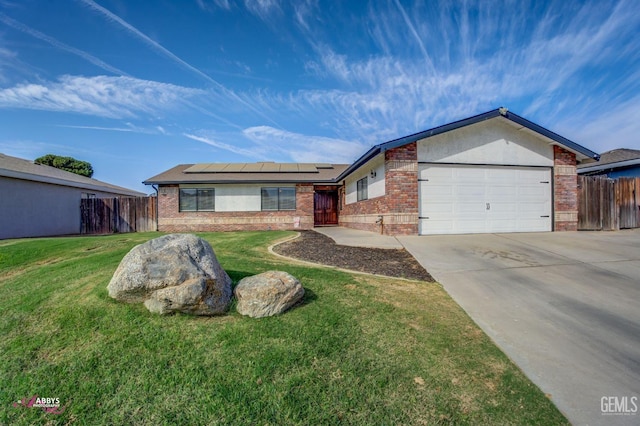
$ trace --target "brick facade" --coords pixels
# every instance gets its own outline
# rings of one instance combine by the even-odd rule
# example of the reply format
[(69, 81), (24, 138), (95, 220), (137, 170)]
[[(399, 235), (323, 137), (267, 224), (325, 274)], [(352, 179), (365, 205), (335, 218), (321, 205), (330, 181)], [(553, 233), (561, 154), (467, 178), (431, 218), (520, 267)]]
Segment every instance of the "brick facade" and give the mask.
[(314, 196), (312, 184), (296, 184), (296, 211), (259, 211), (237, 212), (179, 212), (179, 187), (175, 185), (163, 185), (159, 186), (158, 203), (158, 230), (164, 232), (193, 232), (255, 230), (295, 230), (312, 229), (314, 225), (313, 210)]
[[(385, 196), (345, 205), (339, 215), (340, 226), (393, 235), (417, 235), (419, 204), (417, 148), (416, 143), (385, 151)], [(554, 146), (553, 191), (554, 231), (572, 231), (577, 230), (578, 215), (576, 158), (574, 154), (558, 146)], [(383, 227), (377, 222), (381, 216), (383, 220)]]
[[(418, 231), (418, 181), (417, 144), (414, 142), (400, 147), (388, 150), (384, 153), (385, 157), (385, 195), (371, 199), (344, 205), (339, 214), (340, 225), (346, 227), (391, 235), (416, 235)], [(378, 222), (382, 217), (382, 223)]]
[[(403, 146), (387, 150), (384, 154), (385, 186), (384, 195), (367, 200), (345, 204), (345, 186), (340, 188), (341, 208), (338, 215), (339, 225), (352, 228), (390, 235), (418, 235), (419, 202), (417, 143), (413, 142)], [(296, 211), (208, 212), (179, 212), (178, 185), (161, 185), (159, 189), (158, 204), (158, 227), (160, 231), (171, 232), (225, 231), (248, 230), (299, 230), (314, 229), (314, 186), (310, 184), (296, 184)], [(577, 231), (577, 212), (578, 208), (577, 191), (576, 155), (558, 146), (554, 146), (553, 189), (554, 231)]]
[(577, 182), (576, 161), (576, 155), (558, 146), (554, 145), (554, 168), (553, 172), (554, 188), (554, 231), (577, 231), (578, 215)]

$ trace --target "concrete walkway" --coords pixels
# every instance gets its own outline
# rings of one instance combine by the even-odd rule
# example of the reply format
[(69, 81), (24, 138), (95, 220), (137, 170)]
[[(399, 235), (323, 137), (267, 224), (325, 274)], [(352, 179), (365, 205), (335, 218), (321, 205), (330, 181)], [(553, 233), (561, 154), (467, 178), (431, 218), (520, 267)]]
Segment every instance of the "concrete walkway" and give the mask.
[(315, 229), (343, 245), (389, 248), (406, 248), (443, 286), (452, 297), (486, 333), (556, 405), (574, 425), (640, 425), (640, 229), (615, 232), (576, 232), (389, 237), (367, 232), (337, 227)]
[(315, 227), (314, 231), (321, 233), (333, 239), (338, 245), (342, 245), (360, 247), (380, 248), (389, 249), (402, 249), (403, 245), (394, 237), (370, 232), (341, 227)]
[(640, 229), (615, 232), (569, 232), (522, 234), (501, 234), (397, 237), (405, 247), (443, 286), (453, 298), (494, 341), (556, 405), (574, 425), (640, 425)]

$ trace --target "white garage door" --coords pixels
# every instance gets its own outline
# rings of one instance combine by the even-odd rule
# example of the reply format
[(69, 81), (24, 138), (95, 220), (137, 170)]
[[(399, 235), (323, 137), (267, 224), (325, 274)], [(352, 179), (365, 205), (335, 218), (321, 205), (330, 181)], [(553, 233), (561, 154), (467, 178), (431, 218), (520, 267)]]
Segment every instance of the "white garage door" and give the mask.
[(513, 232), (534, 232), (551, 231), (552, 198), (551, 193), (551, 169), (538, 167), (480, 166), (420, 164), (419, 173), (419, 197), (420, 210), (419, 231), (420, 235), (439, 234), (488, 233)]

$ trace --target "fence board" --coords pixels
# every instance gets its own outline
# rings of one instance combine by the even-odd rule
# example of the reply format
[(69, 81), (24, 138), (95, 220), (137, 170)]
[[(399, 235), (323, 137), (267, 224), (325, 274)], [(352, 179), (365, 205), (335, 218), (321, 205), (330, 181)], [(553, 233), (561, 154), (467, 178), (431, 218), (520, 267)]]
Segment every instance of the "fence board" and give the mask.
[(615, 230), (640, 227), (640, 178), (626, 178), (610, 179), (605, 176), (578, 176), (578, 230)]
[(157, 227), (157, 210), (155, 197), (124, 197), (120, 198), (107, 198), (85, 199), (81, 200), (81, 234), (98, 234), (155, 231)]
[(619, 178), (617, 183), (616, 198), (617, 203), (620, 209), (620, 229), (629, 228), (634, 228), (638, 227), (637, 215), (638, 209), (638, 205), (636, 199), (636, 194), (637, 190), (635, 178)]
[(601, 213), (602, 195), (600, 180), (593, 180), (582, 176), (578, 176), (578, 230), (602, 230), (602, 217)]

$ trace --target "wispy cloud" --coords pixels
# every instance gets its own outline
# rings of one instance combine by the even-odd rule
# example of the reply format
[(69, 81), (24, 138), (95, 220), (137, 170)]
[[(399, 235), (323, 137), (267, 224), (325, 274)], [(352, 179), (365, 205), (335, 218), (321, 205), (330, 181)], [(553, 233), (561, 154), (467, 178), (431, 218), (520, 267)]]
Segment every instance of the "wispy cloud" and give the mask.
[(359, 142), (350, 141), (318, 136), (312, 136), (280, 130), (267, 126), (256, 126), (244, 130), (244, 135), (259, 146), (266, 152), (271, 152), (272, 156), (277, 153), (296, 162), (321, 162), (348, 163), (352, 162), (363, 152), (365, 145)]
[(106, 63), (98, 58), (86, 52), (63, 43), (56, 39), (40, 32), (20, 22), (13, 19), (2, 13), (0, 13), (0, 21), (9, 26), (24, 33), (28, 34), (51, 45), (56, 48), (78, 56), (98, 67), (104, 70), (117, 75), (128, 75), (127, 73)]
[(127, 127), (113, 127), (99, 126), (77, 125), (70, 125), (60, 124), (56, 125), (56, 127), (86, 130), (108, 131), (119, 132), (133, 133), (146, 134), (161, 134), (165, 135), (168, 134), (165, 129), (161, 126), (157, 126), (149, 128), (142, 127), (135, 125), (131, 123), (126, 123)]
[(310, 27), (308, 20), (316, 15), (318, 6), (318, 0), (306, 0), (294, 3), (293, 5), (295, 22), (305, 31), (309, 31)]
[(182, 59), (161, 45), (115, 14), (92, 0), (78, 0), (93, 10), (101, 14), (110, 21), (115, 23), (145, 43), (157, 52), (161, 54), (190, 71), (194, 73), (218, 88), (225, 89), (224, 86), (203, 72)]
[[(92, 0), (78, 0), (96, 12), (102, 15), (109, 21), (115, 23), (140, 40), (157, 52), (189, 71), (195, 74), (211, 84), (230, 100), (241, 104), (245, 107), (266, 119), (270, 122), (276, 124), (272, 119), (264, 114), (264, 112), (258, 110), (235, 93), (199, 69), (182, 59), (160, 44), (117, 15)], [(258, 0), (259, 3), (271, 4), (273, 0)], [(261, 5), (258, 10), (269, 9), (268, 5)]]
[(9, 68), (13, 68), (15, 63), (16, 53), (8, 49), (0, 47), (0, 83), (7, 82), (6, 69)]
[(269, 23), (271, 18), (274, 14), (280, 13), (282, 11), (278, 0), (244, 0), (244, 4), (247, 10), (264, 21)]
[(138, 113), (155, 114), (161, 111), (172, 110), (181, 104), (183, 100), (203, 94), (203, 91), (169, 84), (124, 77), (113, 77), (103, 76), (91, 77), (63, 76), (58, 81), (41, 84), (22, 84), (9, 88), (0, 90), (0, 107), (11, 108), (20, 108), (67, 112), (114, 118), (136, 117)]
[(78, 147), (74, 147), (67, 145), (51, 143), (28, 139), (10, 139), (8, 140), (0, 140), (0, 152), (7, 155), (25, 159), (32, 160), (48, 153), (55, 153), (58, 155), (65, 155), (77, 157), (81, 156), (89, 159), (95, 150), (86, 149)]
[[(584, 116), (594, 117), (604, 105), (616, 108), (621, 99), (629, 99), (623, 88), (640, 87), (640, 81), (627, 72), (623, 75), (598, 75), (599, 68), (613, 62), (621, 64), (618, 69), (625, 69), (624, 61), (640, 61), (640, 42), (634, 35), (640, 27), (640, 18), (632, 2), (624, 0), (615, 3), (589, 2), (554, 3), (519, 9), (495, 7), (491, 2), (469, 4), (464, 2), (430, 4), (419, 2), (410, 6), (395, 0), (389, 4), (372, 3), (366, 17), (371, 39), (379, 48), (379, 54), (365, 57), (331, 41), (330, 36), (318, 37), (320, 30), (301, 25), (317, 56), (305, 64), (307, 73), (323, 82), (324, 89), (300, 90), (287, 96), (277, 95), (261, 101), (303, 117), (323, 116), (325, 128), (346, 139), (375, 143), (451, 121), (503, 105), (534, 120), (541, 119), (544, 124), (555, 125), (588, 107)], [(581, 97), (598, 89), (600, 106)], [(435, 16), (441, 19), (413, 20), (414, 16)], [(631, 112), (622, 116), (629, 118), (636, 116)]]
[(404, 23), (412, 36), (413, 39), (418, 45), (428, 69), (431, 74), (435, 73), (435, 69), (430, 55), (427, 50), (422, 40), (422, 38), (418, 33), (414, 25), (403, 6), (401, 4), (399, 0), (395, 0), (395, 3), (402, 16)]
[(219, 8), (227, 10), (230, 10), (231, 6), (228, 0), (214, 0), (210, 1), (204, 0), (196, 0), (197, 5), (203, 10), (208, 11), (212, 8), (211, 7), (210, 3), (211, 3)]
[(210, 137), (200, 136), (192, 134), (187, 133), (183, 133), (183, 136), (193, 140), (207, 144), (216, 148), (251, 158), (259, 158), (263, 157), (254, 150), (246, 149), (230, 144), (222, 142), (217, 141)]

